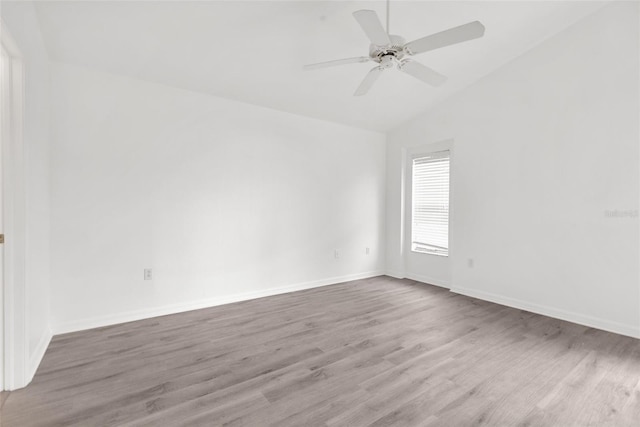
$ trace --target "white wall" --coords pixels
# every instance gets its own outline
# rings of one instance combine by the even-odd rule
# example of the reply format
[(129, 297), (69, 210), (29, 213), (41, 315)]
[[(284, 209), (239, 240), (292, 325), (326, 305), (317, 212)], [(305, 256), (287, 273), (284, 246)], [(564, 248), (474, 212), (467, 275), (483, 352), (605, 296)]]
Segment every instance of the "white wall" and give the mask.
[[(375, 133), (151, 83), (62, 64), (52, 64), (53, 125), (52, 180), (53, 319), (56, 333), (284, 291), (380, 274), (384, 272), (385, 135)], [(143, 281), (143, 268), (153, 268), (153, 281)], [(340, 259), (334, 259), (334, 249), (340, 249)]]
[[(533, 49), (436, 108), (389, 134), (387, 157), (388, 178), (387, 269), (396, 275), (433, 277), (450, 282), (454, 291), (626, 334), (640, 336), (639, 218), (607, 218), (606, 210), (637, 210), (639, 206), (639, 61), (638, 4), (629, 2), (609, 5)], [(455, 157), (452, 163), (451, 250), (448, 263), (431, 255), (422, 255), (423, 262), (411, 262), (400, 252), (401, 218), (401, 166), (403, 149), (446, 139), (453, 139)], [(474, 268), (468, 267), (468, 258), (474, 259)]]
[(27, 357), (24, 377), (18, 374), (16, 386), (20, 386), (31, 380), (51, 338), (50, 319), (50, 259), (49, 236), (50, 203), (49, 172), (49, 83), (49, 63), (33, 5), (29, 2), (3, 2), (1, 12), (2, 18), (23, 56), (25, 71), (25, 100), (23, 145), (24, 173), (24, 200), (26, 215), (24, 226), (24, 251), (18, 262), (24, 265), (24, 271), (17, 271), (16, 286), (24, 288), (24, 301), (16, 301), (17, 304), (25, 304), (26, 310), (25, 322)]

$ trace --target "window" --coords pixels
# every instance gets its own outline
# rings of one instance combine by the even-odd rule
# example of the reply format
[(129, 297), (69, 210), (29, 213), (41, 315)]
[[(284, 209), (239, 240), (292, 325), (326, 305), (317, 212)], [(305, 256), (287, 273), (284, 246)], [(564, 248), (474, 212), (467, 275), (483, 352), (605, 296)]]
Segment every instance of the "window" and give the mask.
[(432, 153), (413, 158), (412, 165), (412, 214), (411, 247), (412, 251), (439, 255), (448, 257), (449, 211), (450, 152), (446, 150)]

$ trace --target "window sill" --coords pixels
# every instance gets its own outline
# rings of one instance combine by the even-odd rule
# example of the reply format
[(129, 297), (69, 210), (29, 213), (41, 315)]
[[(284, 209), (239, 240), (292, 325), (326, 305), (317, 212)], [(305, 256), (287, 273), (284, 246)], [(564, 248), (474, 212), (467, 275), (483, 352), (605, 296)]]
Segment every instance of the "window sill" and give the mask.
[(416, 250), (414, 247), (413, 249), (412, 247), (411, 252), (419, 254), (432, 255), (438, 256), (441, 257), (447, 257), (450, 255), (447, 253), (439, 253), (434, 251), (424, 250)]

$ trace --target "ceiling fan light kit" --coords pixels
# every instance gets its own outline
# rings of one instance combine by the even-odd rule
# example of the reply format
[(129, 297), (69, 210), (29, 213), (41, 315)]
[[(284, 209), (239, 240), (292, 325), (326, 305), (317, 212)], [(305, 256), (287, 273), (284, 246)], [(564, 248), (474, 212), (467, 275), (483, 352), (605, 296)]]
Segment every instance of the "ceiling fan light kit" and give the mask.
[(484, 26), (478, 21), (472, 22), (421, 38), (408, 43), (401, 36), (389, 34), (388, 30), (389, 10), (387, 1), (387, 29), (385, 30), (375, 11), (371, 10), (358, 10), (352, 14), (371, 42), (368, 56), (349, 58), (307, 65), (304, 70), (311, 70), (354, 63), (373, 62), (378, 64), (367, 74), (355, 92), (353, 96), (361, 96), (366, 94), (384, 70), (395, 68), (419, 80), (432, 86), (440, 86), (446, 81), (447, 77), (420, 63), (413, 61), (408, 57), (451, 45), (482, 37), (485, 30)]

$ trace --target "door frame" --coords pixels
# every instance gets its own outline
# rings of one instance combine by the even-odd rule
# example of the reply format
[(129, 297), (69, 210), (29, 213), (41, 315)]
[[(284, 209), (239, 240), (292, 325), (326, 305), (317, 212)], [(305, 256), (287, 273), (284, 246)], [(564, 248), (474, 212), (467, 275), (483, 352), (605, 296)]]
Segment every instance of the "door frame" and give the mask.
[(8, 60), (8, 73), (2, 73), (1, 81), (3, 94), (0, 104), (2, 157), (3, 228), (5, 236), (3, 277), (1, 290), (3, 294), (3, 329), (0, 333), (0, 344), (2, 371), (0, 390), (11, 390), (25, 386), (28, 379), (28, 355), (25, 265), (26, 209), (25, 199), (23, 137), (25, 86), (25, 72), (23, 56), (4, 22), (0, 18), (0, 42)]

